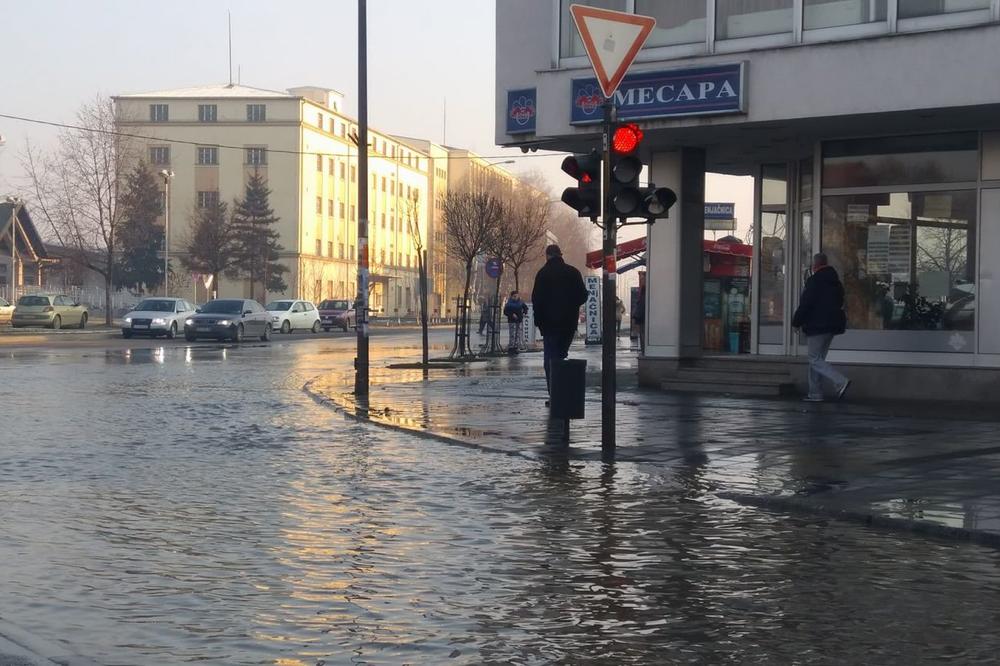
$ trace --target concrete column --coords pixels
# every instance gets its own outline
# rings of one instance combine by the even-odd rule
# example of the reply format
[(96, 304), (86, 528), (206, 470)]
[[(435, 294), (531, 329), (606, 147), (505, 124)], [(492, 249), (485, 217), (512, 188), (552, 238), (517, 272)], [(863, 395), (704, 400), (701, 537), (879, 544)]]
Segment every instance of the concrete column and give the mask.
[(644, 357), (639, 361), (639, 375), (641, 384), (655, 386), (665, 377), (674, 373), (681, 359), (700, 356), (702, 349), (703, 305), (702, 298), (703, 264), (705, 155), (702, 149), (685, 148), (670, 152), (653, 154), (650, 180), (658, 186), (672, 188), (679, 198), (667, 219), (663, 219), (648, 227), (647, 242), (647, 265), (646, 344)]

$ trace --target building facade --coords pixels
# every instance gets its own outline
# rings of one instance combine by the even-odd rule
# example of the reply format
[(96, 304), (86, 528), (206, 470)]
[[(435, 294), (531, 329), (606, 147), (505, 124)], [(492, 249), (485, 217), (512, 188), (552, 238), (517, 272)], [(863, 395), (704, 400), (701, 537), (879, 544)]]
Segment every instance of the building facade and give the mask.
[[(805, 346), (790, 322), (813, 252), (825, 251), (845, 282), (849, 331), (836, 339), (830, 359), (846, 367), (860, 396), (995, 401), (1000, 380), (1000, 285), (995, 281), (1000, 247), (1000, 72), (995, 65), (1000, 33), (999, 0), (709, 0), (684, 3), (649, 0), (593, 0), (584, 4), (654, 16), (658, 23), (616, 95), (620, 117), (632, 119), (644, 128), (643, 156), (652, 182), (675, 189), (680, 198), (669, 217), (648, 228), (647, 344), (639, 379), (656, 385), (685, 361), (705, 354), (704, 302), (704, 174), (708, 171), (756, 178), (750, 294), (744, 350), (752, 354), (800, 357)], [(583, 150), (596, 145), (601, 97), (565, 0), (512, 0), (497, 5), (497, 143)]]

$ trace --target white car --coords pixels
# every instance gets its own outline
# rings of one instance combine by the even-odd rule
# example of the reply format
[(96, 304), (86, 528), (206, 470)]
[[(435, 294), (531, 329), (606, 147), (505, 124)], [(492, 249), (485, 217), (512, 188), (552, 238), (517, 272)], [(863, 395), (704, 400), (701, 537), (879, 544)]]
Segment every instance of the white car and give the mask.
[(298, 329), (310, 330), (313, 334), (319, 332), (321, 325), (319, 313), (313, 302), (301, 300), (278, 300), (268, 303), (265, 307), (271, 317), (271, 329), (285, 333)]
[(15, 307), (3, 298), (0, 298), (0, 324), (10, 324)]
[(195, 313), (196, 307), (185, 299), (164, 297), (145, 298), (123, 317), (121, 329), (124, 338), (130, 338), (135, 335), (164, 336), (170, 339), (175, 338), (179, 332), (183, 332), (185, 320)]

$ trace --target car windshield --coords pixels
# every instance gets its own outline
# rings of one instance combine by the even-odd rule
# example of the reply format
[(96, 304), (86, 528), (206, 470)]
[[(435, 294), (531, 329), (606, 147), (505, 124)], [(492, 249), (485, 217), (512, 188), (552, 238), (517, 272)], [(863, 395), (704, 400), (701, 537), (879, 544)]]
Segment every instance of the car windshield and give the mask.
[(291, 307), (292, 303), (291, 301), (275, 301), (268, 304), (265, 309), (269, 311), (287, 311)]
[(345, 310), (349, 309), (348, 300), (324, 300), (319, 304), (319, 309), (328, 310)]
[(214, 300), (206, 303), (201, 308), (201, 313), (220, 314), (241, 314), (243, 307), (243, 300)]
[(173, 312), (175, 308), (175, 302), (170, 300), (158, 299), (148, 299), (140, 302), (134, 309), (136, 311), (169, 312)]
[(49, 298), (42, 296), (22, 296), (18, 301), (18, 305), (27, 306), (45, 306), (49, 305)]

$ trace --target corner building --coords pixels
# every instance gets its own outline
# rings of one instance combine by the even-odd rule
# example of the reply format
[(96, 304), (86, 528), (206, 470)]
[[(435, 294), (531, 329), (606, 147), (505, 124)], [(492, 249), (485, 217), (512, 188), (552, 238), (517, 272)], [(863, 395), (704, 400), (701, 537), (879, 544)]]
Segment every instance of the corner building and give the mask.
[[(582, 4), (654, 16), (658, 23), (615, 97), (621, 119), (634, 119), (644, 130), (643, 156), (651, 182), (674, 189), (680, 197), (668, 218), (648, 227), (646, 351), (638, 366), (642, 383), (655, 386), (705, 354), (704, 184), (706, 171), (755, 177), (749, 309), (741, 352), (791, 361), (803, 379), (804, 342), (790, 326), (812, 253), (825, 251), (845, 282), (849, 331), (836, 339), (830, 358), (855, 380), (851, 393), (869, 398), (997, 401), (1000, 376), (1000, 134), (1000, 1), (988, 0), (593, 0)], [(569, 0), (510, 0), (497, 5), (496, 142), (580, 151), (598, 144), (601, 94), (569, 13)]]

